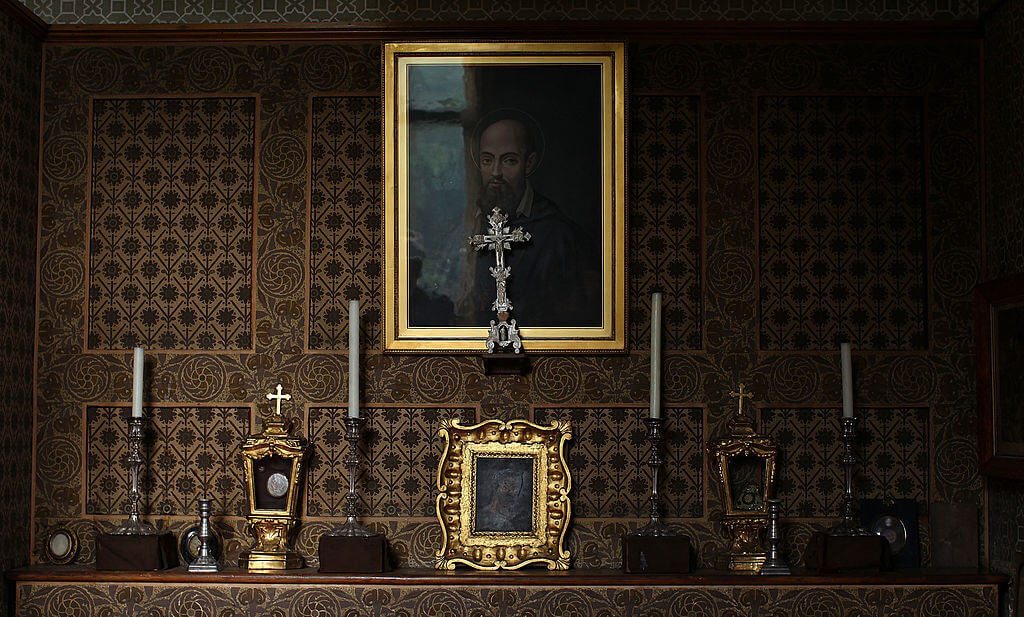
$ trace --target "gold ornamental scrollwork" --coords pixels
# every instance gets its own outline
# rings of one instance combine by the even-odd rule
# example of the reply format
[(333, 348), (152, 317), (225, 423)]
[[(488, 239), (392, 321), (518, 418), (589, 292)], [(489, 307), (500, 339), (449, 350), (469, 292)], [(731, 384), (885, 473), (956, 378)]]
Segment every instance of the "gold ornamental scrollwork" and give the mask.
[(466, 427), (455, 420), (443, 420), (439, 433), (447, 442), (438, 467), (436, 513), (442, 528), (442, 544), (436, 555), (435, 568), (451, 570), (460, 564), (483, 570), (516, 569), (529, 565), (544, 565), (551, 570), (569, 569), (570, 553), (563, 546), (571, 515), (570, 498), (571, 476), (564, 458), (565, 443), (572, 437), (568, 421), (557, 421), (549, 426), (542, 426), (523, 420), (492, 420)]

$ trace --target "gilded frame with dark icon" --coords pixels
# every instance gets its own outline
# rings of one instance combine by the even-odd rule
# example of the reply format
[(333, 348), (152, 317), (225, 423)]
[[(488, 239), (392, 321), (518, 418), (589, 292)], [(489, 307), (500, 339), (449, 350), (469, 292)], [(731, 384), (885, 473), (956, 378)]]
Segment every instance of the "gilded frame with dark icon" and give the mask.
[(975, 305), (979, 462), (980, 472), (986, 475), (1010, 478), (1024, 479), (1024, 380), (1020, 379), (1024, 371), (1024, 275), (1019, 274), (981, 284), (976, 288)]
[(570, 499), (571, 477), (564, 459), (565, 444), (571, 437), (570, 425), (562, 420), (543, 427), (524, 420), (491, 420), (463, 428), (457, 419), (443, 421), (439, 433), (447, 442), (438, 467), (436, 512), (442, 528), (442, 541), (435, 564), (437, 569), (453, 569), (460, 564), (483, 570), (516, 569), (531, 565), (542, 565), (552, 570), (568, 569), (570, 555), (564, 544), (571, 513)]
[[(507, 212), (510, 228), (520, 226), (533, 237), (526, 245), (512, 245), (506, 263), (512, 268), (506, 291), (527, 351), (624, 351), (626, 343), (625, 46), (620, 42), (415, 42), (384, 45), (384, 350), (396, 352), (432, 352), (485, 351), (489, 320), (494, 318), (495, 282), (487, 270), (495, 265), (493, 252), (472, 250), (467, 237), (486, 231), (486, 218), (495, 206)], [(523, 153), (519, 172), (496, 172), (487, 166), (491, 155), (485, 144), (492, 126), (513, 127)]]

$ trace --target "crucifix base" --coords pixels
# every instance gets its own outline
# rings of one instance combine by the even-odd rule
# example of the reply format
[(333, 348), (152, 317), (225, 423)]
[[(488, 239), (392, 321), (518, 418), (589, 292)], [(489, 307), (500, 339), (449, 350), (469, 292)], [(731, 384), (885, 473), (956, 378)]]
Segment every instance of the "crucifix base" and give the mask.
[(515, 319), (509, 320), (509, 312), (500, 312), (498, 321), (491, 320), (488, 336), (485, 343), (488, 353), (520, 353), (522, 349), (522, 343)]
[(522, 352), (518, 353), (506, 352), (490, 353), (482, 354), (484, 373), (487, 376), (524, 376), (529, 372), (530, 366), (529, 356)]

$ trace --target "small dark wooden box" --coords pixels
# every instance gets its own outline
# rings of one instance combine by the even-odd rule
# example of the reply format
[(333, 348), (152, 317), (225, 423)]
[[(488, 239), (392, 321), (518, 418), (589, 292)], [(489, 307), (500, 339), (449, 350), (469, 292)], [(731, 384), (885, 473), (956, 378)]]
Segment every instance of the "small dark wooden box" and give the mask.
[(623, 568), (626, 573), (636, 574), (687, 573), (691, 571), (692, 550), (689, 536), (650, 536), (624, 535), (622, 541)]
[(385, 535), (378, 535), (365, 537), (345, 536), (333, 536), (323, 535), (320, 540), (319, 547), (320, 573), (382, 573), (390, 570), (387, 541)]
[(96, 570), (147, 571), (170, 569), (179, 566), (177, 546), (174, 536), (169, 532), (152, 535), (129, 535), (97, 534)]
[(815, 532), (812, 536), (805, 552), (805, 563), (808, 570), (822, 572), (849, 571), (885, 571), (893, 568), (888, 540), (878, 535), (850, 536), (836, 536), (823, 532)]

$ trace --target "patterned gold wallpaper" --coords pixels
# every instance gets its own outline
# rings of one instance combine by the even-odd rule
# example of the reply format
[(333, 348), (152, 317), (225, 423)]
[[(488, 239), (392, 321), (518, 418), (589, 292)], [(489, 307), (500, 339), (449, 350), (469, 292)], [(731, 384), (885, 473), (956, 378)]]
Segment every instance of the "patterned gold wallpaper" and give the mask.
[[(985, 143), (986, 165), (986, 224), (987, 276), (992, 279), (1024, 271), (1024, 180), (1019, 173), (1024, 160), (1024, 48), (1018, 34), (1024, 25), (1024, 8), (1019, 3), (1005, 2), (997, 6), (986, 22), (985, 103), (986, 122)], [(1020, 526), (1024, 516), (1024, 489), (1019, 481), (993, 478), (988, 480), (990, 512), (991, 568), (1002, 573), (1015, 574), (1017, 553), (1024, 550), (1024, 529)]]
[[(279, 381), (294, 395), (290, 412), (317, 445), (298, 548), (309, 558), (340, 507), (342, 403), (347, 396), (347, 300), (362, 300), (363, 396), (371, 428), (364, 452), (374, 464), (362, 474), (363, 504), (372, 525), (388, 532), (398, 564), (429, 565), (440, 534), (429, 508), (431, 462), (441, 453), (435, 426), (443, 415), (485, 419), (570, 417), (578, 428), (569, 450), (579, 513), (568, 541), (577, 567), (619, 567), (618, 536), (636, 527), (649, 481), (641, 420), (648, 397), (648, 297), (655, 288), (666, 292), (664, 381), (668, 434), (667, 512), (694, 540), (706, 564), (725, 543), (714, 521), (721, 499), (709, 486), (701, 442), (721, 435), (734, 404), (727, 394), (742, 380), (754, 393), (776, 438), (834, 429), (841, 389), (836, 339), (854, 306), (864, 311), (855, 360), (858, 404), (869, 409), (868, 488), (929, 501), (982, 502), (975, 460), (971, 292), (981, 273), (978, 69), (976, 44), (769, 44), (635, 45), (630, 47), (630, 354), (620, 355), (550, 355), (536, 358), (526, 377), (487, 378), (476, 355), (384, 355), (380, 353), (379, 46), (375, 44), (48, 47), (44, 93), (41, 258), (34, 559), (41, 560), (41, 537), (59, 523), (84, 534), (82, 562), (93, 560), (92, 532), (117, 522), (123, 470), (107, 470), (94, 457), (116, 462), (117, 414), (130, 392), (126, 332), (168, 343), (150, 357), (152, 424), (148, 505), (161, 526), (178, 530), (193, 522), (194, 497), (204, 491), (218, 500), (227, 560), (246, 548), (230, 463), (230, 444), (240, 438), (246, 408), (258, 419), (268, 411), (264, 397)], [(149, 183), (145, 167), (167, 160), (143, 124), (126, 132), (144, 152), (137, 181), (96, 175), (111, 123), (96, 109), (123, 105), (126, 124), (132, 103), (159, 117), (151, 131), (172, 146), (198, 148), (200, 169), (192, 185), (180, 166)], [(823, 457), (785, 477), (790, 515), (785, 551), (797, 561), (812, 531), (830, 522), (836, 487), (816, 481), (835, 462)], [(126, 262), (108, 274), (96, 259), (126, 257), (105, 248), (100, 202), (121, 218), (156, 216), (151, 231), (143, 218), (121, 229), (158, 262), (146, 308), (124, 301), (124, 268), (147, 266)], [(764, 315), (769, 285), (790, 305), (802, 302), (798, 286), (810, 287), (822, 317), (800, 337), (778, 335)], [(859, 134), (872, 141), (843, 151), (828, 169), (786, 176), (786, 204), (760, 198), (765, 192), (784, 192), (774, 166), (800, 167), (798, 152), (782, 147), (782, 138), (824, 157)], [(252, 172), (251, 343), (238, 338), (244, 313), (244, 174)], [(832, 216), (814, 242), (768, 244), (778, 215), (802, 222)], [(828, 182), (842, 187), (845, 197), (804, 212), (791, 202), (796, 191), (828, 195)], [(115, 204), (134, 190), (151, 196), (140, 211), (112, 205), (90, 185), (111, 190)], [(195, 111), (199, 131), (172, 124), (167, 101)], [(209, 205), (163, 201), (166, 192), (214, 193)], [(252, 143), (254, 152), (227, 149), (225, 133), (229, 125), (254, 131), (233, 144)], [(118, 312), (109, 327), (92, 305), (94, 285)], [(861, 190), (842, 173), (858, 166), (869, 168), (870, 190)], [(897, 232), (879, 212), (878, 194), (905, 223)], [(766, 255), (790, 265), (786, 277), (764, 270)], [(781, 133), (762, 126), (772, 105), (780, 108)], [(190, 301), (199, 325), (179, 328), (182, 309)], [(847, 296), (833, 298), (828, 283), (846, 280)], [(204, 222), (191, 237), (182, 220), (191, 214)], [(891, 472), (891, 457), (908, 466), (905, 474)], [(181, 275), (184, 262), (196, 265), (192, 280)], [(166, 259), (160, 249), (168, 239), (178, 243)], [(236, 223), (230, 230), (218, 224), (226, 211)], [(235, 318), (221, 327), (220, 313), (229, 307)], [(842, 265), (869, 261), (866, 274)], [(206, 308), (203, 285), (215, 287)], [(215, 336), (204, 348), (203, 327)]]
[[(39, 88), (42, 53), (40, 42), (19, 23), (0, 11), (0, 75), (4, 76), (0, 88), (0, 187), (0, 283), (0, 377), (4, 392), (0, 405), (0, 500), (5, 506), (0, 514), (0, 571), (27, 564), (29, 549), (32, 419), (33, 308), (35, 303), (36, 183), (38, 152)], [(7, 611), (7, 589), (5, 585), (0, 592), (0, 615)]]
[(89, 214), (90, 232), (88, 350), (108, 350), (142, 346), (150, 349), (247, 350), (252, 348), (252, 245), (254, 178), (255, 98), (93, 98)]
[(925, 219), (923, 191), (923, 101), (920, 97), (766, 96), (758, 100), (759, 197), (760, 345), (765, 350), (829, 349), (846, 340), (858, 348), (911, 350), (926, 348)]
[(979, 0), (829, 0), (812, 3), (795, 3), (784, 0), (734, 0), (730, 2), (699, 2), (695, 0), (679, 0), (675, 2), (605, 2), (598, 0), (555, 0), (541, 3), (530, 0), (496, 3), (482, 3), (469, 0), (405, 0), (386, 2), (359, 0), (342, 3), (325, 3), (312, 0), (261, 0), (166, 0), (156, 3), (139, 0), (26, 0), (25, 4), (47, 23), (155, 23), (342, 22), (510, 20), (747, 20), (760, 21), (783, 20), (883, 20), (970, 19), (978, 16)]

